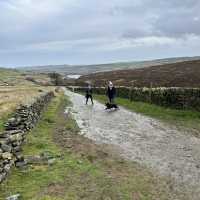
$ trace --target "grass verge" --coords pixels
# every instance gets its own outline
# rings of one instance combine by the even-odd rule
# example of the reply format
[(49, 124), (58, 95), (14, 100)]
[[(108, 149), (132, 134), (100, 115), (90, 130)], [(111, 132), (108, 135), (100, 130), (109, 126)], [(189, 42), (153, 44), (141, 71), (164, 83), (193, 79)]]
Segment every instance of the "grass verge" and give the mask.
[(26, 169), (14, 169), (10, 176), (0, 187), (0, 199), (5, 199), (7, 196), (18, 193), (22, 194), (22, 200), (77, 200), (81, 199), (86, 200), (130, 200), (134, 199), (145, 200), (151, 200), (155, 199), (164, 200), (175, 199), (176, 195), (174, 191), (172, 193), (170, 184), (168, 181), (155, 176), (146, 169), (134, 163), (130, 163), (116, 157), (104, 147), (95, 144), (91, 141), (78, 134), (79, 130), (75, 122), (70, 114), (64, 116), (63, 111), (70, 102), (66, 98), (62, 93), (51, 102), (37, 126), (28, 135), (26, 144), (23, 149), (24, 156), (36, 156), (46, 152), (57, 159), (52, 165), (38, 164), (29, 165)]

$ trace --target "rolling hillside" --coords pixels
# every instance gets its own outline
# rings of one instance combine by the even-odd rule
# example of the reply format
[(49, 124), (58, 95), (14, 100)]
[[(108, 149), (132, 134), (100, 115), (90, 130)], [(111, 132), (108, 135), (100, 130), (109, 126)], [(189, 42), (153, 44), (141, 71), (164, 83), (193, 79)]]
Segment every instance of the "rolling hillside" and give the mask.
[(200, 58), (200, 57), (181, 57), (177, 58), (170, 58), (154, 60), (146, 61), (124, 62), (110, 63), (106, 64), (88, 65), (57, 65), (39, 66), (27, 67), (19, 68), (22, 70), (34, 72), (44, 73), (55, 72), (62, 74), (68, 75), (71, 74), (75, 74), (84, 75), (99, 72), (110, 71), (114, 70), (131, 69), (141, 68), (146, 67), (160, 65), (172, 63), (187, 61), (192, 60), (199, 60)]
[(0, 86), (11, 86), (22, 85), (26, 85), (26, 84), (30, 85), (30, 82), (25, 80), (25, 77), (23, 77), (22, 73), (21, 73), (17, 70), (12, 69), (0, 68)]
[(52, 84), (50, 83), (51, 81), (48, 75), (44, 74), (27, 72), (26, 73), (22, 73), (21, 71), (14, 69), (0, 68), (0, 86), (24, 86), (41, 85), (48, 85)]
[(166, 87), (200, 87), (200, 59), (195, 61), (187, 61), (170, 64), (155, 66), (144, 68), (129, 70), (120, 70), (105, 72), (96, 73), (80, 77), (77, 81), (77, 85), (83, 85), (85, 82), (90, 80), (96, 86), (105, 86), (109, 80), (114, 82), (115, 85), (122, 86), (130, 86), (132, 85), (140, 87), (150, 87), (151, 83), (155, 87), (161, 87), (159, 86)]

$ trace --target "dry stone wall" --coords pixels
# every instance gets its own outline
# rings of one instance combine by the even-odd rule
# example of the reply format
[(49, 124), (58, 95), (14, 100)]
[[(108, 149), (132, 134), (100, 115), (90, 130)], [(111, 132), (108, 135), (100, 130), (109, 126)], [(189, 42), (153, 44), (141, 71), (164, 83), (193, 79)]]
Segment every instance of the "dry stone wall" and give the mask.
[[(118, 97), (130, 99), (132, 101), (138, 101), (150, 103), (166, 107), (178, 109), (188, 109), (200, 111), (200, 88), (134, 88), (122, 87), (118, 87), (117, 90), (117, 95)], [(94, 88), (93, 91), (96, 94), (106, 95), (106, 89), (104, 88)], [(87, 89), (86, 88), (80, 87), (75, 87), (72, 89), (76, 92), (83, 92)]]
[(42, 95), (35, 100), (32, 104), (28, 105), (22, 105), (18, 108), (13, 116), (9, 119), (5, 125), (5, 131), (3, 131), (0, 135), (0, 183), (5, 179), (14, 165), (17, 167), (23, 166), (25, 163), (24, 159), (21, 153), (21, 148), (24, 141), (29, 130), (33, 128), (39, 119), (41, 115), (41, 113), (45, 107), (51, 100), (54, 96), (54, 92), (49, 92)]

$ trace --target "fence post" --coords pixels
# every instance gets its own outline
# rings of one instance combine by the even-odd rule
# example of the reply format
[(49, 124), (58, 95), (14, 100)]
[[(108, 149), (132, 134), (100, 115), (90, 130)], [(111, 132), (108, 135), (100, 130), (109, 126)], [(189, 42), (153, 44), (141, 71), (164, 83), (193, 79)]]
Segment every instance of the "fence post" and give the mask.
[(129, 89), (129, 100), (132, 101), (132, 85)]
[(149, 96), (150, 100), (150, 103), (152, 103), (152, 93), (153, 83), (151, 81), (150, 86), (150, 92)]
[(132, 82), (131, 80), (131, 85), (129, 91), (129, 99), (132, 103), (132, 94), (135, 80), (133, 80)]

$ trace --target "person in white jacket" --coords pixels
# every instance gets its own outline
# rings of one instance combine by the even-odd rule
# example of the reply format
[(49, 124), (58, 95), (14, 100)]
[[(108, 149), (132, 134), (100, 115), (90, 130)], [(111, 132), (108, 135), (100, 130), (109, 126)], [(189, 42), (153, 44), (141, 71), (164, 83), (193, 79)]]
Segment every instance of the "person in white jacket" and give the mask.
[(114, 100), (116, 96), (116, 89), (111, 81), (109, 81), (108, 88), (107, 89), (107, 93), (106, 93), (109, 100), (109, 103), (112, 104), (114, 103)]

